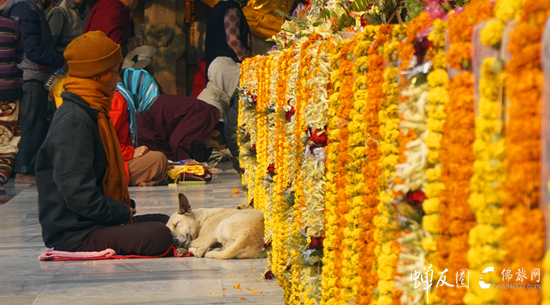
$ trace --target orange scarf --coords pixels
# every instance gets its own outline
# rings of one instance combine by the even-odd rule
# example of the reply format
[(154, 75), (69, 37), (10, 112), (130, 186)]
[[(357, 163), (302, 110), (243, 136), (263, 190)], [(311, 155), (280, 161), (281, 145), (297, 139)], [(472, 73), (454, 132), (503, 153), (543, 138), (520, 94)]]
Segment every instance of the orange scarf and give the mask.
[(77, 94), (92, 107), (99, 110), (98, 119), (98, 125), (100, 138), (103, 146), (104, 155), (105, 173), (103, 181), (103, 186), (105, 195), (118, 201), (126, 203), (130, 206), (130, 200), (124, 162), (116, 133), (109, 113), (111, 110), (111, 94), (103, 83), (105, 78), (111, 78), (103, 75), (98, 78), (99, 82), (93, 79), (85, 78), (70, 77), (65, 80), (64, 85), (65, 90)]

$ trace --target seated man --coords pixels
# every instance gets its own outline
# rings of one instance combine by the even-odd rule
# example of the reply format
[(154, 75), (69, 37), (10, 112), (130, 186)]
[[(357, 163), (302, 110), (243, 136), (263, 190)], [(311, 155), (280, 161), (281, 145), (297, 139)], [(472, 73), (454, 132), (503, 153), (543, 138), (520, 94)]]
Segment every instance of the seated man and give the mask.
[(161, 151), (167, 156), (169, 160), (176, 161), (188, 159), (194, 159), (201, 162), (206, 162), (210, 156), (212, 149), (224, 149), (226, 145), (224, 134), (224, 124), (220, 121), (220, 113), (217, 108), (197, 99), (183, 96), (161, 94), (149, 110), (137, 116), (138, 134), (138, 144), (147, 146), (150, 150)]
[(161, 151), (149, 151), (148, 146), (137, 146), (138, 142), (137, 115), (146, 111), (154, 104), (159, 95), (159, 91), (158, 86), (154, 79), (147, 71), (143, 70), (125, 69), (122, 76), (122, 82), (118, 83), (112, 102), (112, 108), (110, 113), (113, 123), (120, 145), (125, 165), (127, 179), (130, 186), (151, 186), (165, 179), (168, 164), (166, 156)]
[(172, 241), (171, 231), (165, 225), (170, 216), (159, 214), (133, 216), (136, 212), (129, 196), (123, 160), (117, 137), (109, 115), (112, 95), (120, 78), (118, 70), (122, 59), (120, 47), (100, 31), (91, 31), (77, 38), (68, 45), (64, 53), (69, 67), (69, 76), (64, 83), (63, 103), (56, 111), (46, 138), (38, 154), (36, 170), (36, 181), (38, 193), (39, 220), (42, 227), (42, 235), (46, 246), (61, 251), (99, 251), (109, 248), (114, 249), (119, 255), (158, 255), (167, 251)]

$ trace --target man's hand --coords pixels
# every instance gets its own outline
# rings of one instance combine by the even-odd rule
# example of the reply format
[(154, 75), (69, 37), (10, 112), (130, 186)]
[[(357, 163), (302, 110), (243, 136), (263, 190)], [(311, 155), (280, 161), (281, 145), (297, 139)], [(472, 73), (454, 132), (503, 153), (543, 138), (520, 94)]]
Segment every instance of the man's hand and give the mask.
[(149, 150), (147, 146), (140, 146), (134, 149), (134, 153), (133, 158), (141, 157), (142, 156), (148, 152)]

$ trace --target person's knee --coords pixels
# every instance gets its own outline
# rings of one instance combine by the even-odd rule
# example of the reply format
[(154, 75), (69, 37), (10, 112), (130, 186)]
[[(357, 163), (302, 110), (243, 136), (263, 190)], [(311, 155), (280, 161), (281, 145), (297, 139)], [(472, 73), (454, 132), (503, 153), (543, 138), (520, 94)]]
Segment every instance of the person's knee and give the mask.
[(150, 157), (152, 162), (151, 163), (160, 168), (166, 168), (167, 166), (167, 162), (168, 162), (167, 158), (164, 153), (157, 151), (151, 151), (147, 153), (152, 155)]
[(170, 229), (165, 225), (159, 222), (155, 222), (151, 224), (149, 243), (149, 247), (151, 255), (158, 255), (163, 253), (167, 251), (167, 249), (171, 246), (172, 242), (172, 235)]

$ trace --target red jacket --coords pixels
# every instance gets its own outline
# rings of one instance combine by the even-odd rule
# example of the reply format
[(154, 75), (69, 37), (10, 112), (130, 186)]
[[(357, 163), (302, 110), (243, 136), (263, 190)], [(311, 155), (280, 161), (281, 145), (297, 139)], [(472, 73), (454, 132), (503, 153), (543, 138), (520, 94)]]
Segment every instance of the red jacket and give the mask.
[(118, 44), (125, 44), (130, 36), (131, 34), (132, 24), (131, 11), (119, 0), (101, 0), (95, 4), (91, 12), (87, 23), (84, 32), (100, 30), (104, 32), (111, 40)]
[(203, 89), (205, 89), (207, 84), (206, 67), (206, 59), (203, 58), (198, 64), (195, 71), (193, 81), (193, 89), (192, 96), (193, 98), (197, 98), (199, 96)]
[(131, 144), (129, 115), (128, 106), (126, 99), (117, 91), (115, 91), (112, 101), (112, 108), (110, 114), (119, 142), (122, 151), (122, 155), (124, 160), (127, 178), (129, 184), (129, 176), (128, 161), (133, 159), (134, 152), (134, 148)]

